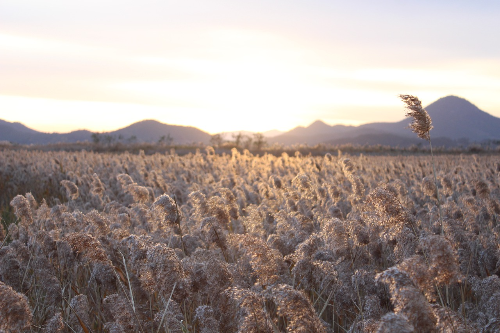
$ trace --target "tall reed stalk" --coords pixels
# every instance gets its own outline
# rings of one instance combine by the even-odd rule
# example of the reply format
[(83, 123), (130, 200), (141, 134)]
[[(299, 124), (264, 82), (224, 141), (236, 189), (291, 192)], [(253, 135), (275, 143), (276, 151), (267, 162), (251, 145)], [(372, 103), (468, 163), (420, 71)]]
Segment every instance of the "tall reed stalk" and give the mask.
[(408, 127), (420, 138), (428, 141), (430, 146), (431, 158), (431, 162), (433, 169), (433, 173), (436, 190), (436, 195), (441, 233), (444, 234), (442, 217), (441, 214), (441, 206), (438, 186), (431, 139), (430, 135), (430, 131), (433, 127), (431, 118), (428, 113), (423, 107), (421, 101), (416, 96), (408, 95), (398, 95), (404, 103), (407, 110), (406, 117), (412, 117), (413, 121)]

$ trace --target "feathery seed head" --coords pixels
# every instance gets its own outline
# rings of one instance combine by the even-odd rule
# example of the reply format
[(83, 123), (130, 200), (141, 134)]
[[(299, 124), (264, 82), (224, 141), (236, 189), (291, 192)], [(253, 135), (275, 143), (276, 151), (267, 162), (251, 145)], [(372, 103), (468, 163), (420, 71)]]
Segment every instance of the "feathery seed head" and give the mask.
[(9, 286), (0, 281), (0, 331), (7, 330), (5, 331), (20, 332), (30, 326), (32, 319), (32, 314), (28, 304), (27, 298), (25, 295), (18, 293)]
[(125, 188), (130, 185), (135, 184), (135, 183), (131, 177), (127, 174), (118, 174), (116, 178), (124, 188)]
[(408, 117), (413, 117), (413, 120), (409, 127), (412, 131), (418, 135), (418, 137), (428, 141), (430, 141), (430, 131), (433, 127), (432, 125), (432, 121), (426, 110), (422, 107), (422, 103), (417, 97), (410, 95), (398, 95), (401, 99), (406, 105), (407, 112), (406, 115)]
[(44, 333), (57, 333), (62, 332), (65, 326), (63, 320), (63, 318), (61, 312), (58, 312), (50, 318), (46, 323), (42, 331)]
[(68, 198), (68, 199), (75, 200), (77, 199), (79, 195), (79, 191), (77, 186), (72, 182), (68, 180), (63, 180), (59, 183), (65, 187)]
[(415, 332), (413, 326), (408, 322), (407, 318), (403, 315), (390, 312), (383, 316), (380, 322), (380, 325), (376, 333), (411, 333)]
[(102, 197), (104, 193), (104, 187), (101, 181), (96, 173), (95, 172), (92, 176), (93, 180), (91, 186), (91, 192), (96, 195), (100, 197)]
[(164, 217), (165, 224), (171, 225), (176, 224), (178, 220), (178, 213), (177, 206), (174, 200), (166, 194), (164, 194), (158, 197), (151, 207), (154, 210), (161, 211)]
[(281, 284), (272, 288), (272, 295), (274, 300), (278, 307), (277, 310), (278, 314), (287, 318), (288, 322), (287, 328), (287, 332), (298, 332), (302, 333), (309, 332), (326, 333), (326, 330), (321, 321), (318, 317), (310, 301), (302, 291), (295, 290), (289, 285)]
[(28, 201), (25, 197), (21, 195), (17, 195), (10, 203), (10, 205), (14, 207), (15, 211), (15, 215), (20, 219), (23, 224), (28, 225), (32, 224), (33, 223), (33, 219), (30, 205)]
[(437, 188), (435, 183), (431, 177), (429, 175), (428, 177), (424, 177), (422, 180), (422, 190), (424, 193), (426, 195), (432, 198), (437, 199)]

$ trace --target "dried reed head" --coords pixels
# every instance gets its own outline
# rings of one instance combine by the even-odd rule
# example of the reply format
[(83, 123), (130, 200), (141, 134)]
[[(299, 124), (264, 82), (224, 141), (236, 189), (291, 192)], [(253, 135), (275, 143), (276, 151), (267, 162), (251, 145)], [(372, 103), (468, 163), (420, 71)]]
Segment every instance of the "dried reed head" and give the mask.
[(96, 173), (95, 172), (92, 176), (91, 193), (92, 193), (100, 197), (102, 197), (104, 193), (105, 190), (103, 185), (100, 179)]
[(113, 320), (116, 324), (120, 325), (125, 332), (138, 332), (139, 328), (137, 324), (137, 320), (134, 315), (132, 307), (129, 301), (124, 297), (120, 295), (116, 294), (112, 294), (103, 299), (103, 303), (105, 318)]
[(271, 184), (275, 189), (279, 189), (283, 188), (283, 186), (282, 181), (280, 177), (276, 175), (272, 175), (269, 177), (269, 181)]
[(421, 239), (421, 247), (427, 251), (429, 258), (429, 274), (433, 279), (435, 284), (439, 286), (443, 285), (447, 285), (454, 282), (460, 281), (461, 277), (457, 256), (448, 240), (442, 236), (432, 235)]
[(149, 201), (150, 197), (150, 193), (147, 187), (141, 186), (134, 184), (132, 184), (127, 186), (127, 191), (133, 196), (134, 200), (135, 201), (139, 203), (145, 203)]
[(219, 222), (216, 217), (206, 217), (201, 221), (200, 226), (200, 230), (205, 237), (205, 241), (209, 244), (214, 244), (220, 248), (224, 252), (227, 248), (227, 244), (226, 237), (222, 228), (220, 227)]
[(175, 284), (175, 295), (180, 297), (185, 295), (185, 283), (186, 275), (179, 259), (173, 249), (164, 244), (157, 244), (147, 249), (146, 262), (141, 271), (140, 277), (141, 283), (146, 290), (152, 295), (156, 292), (160, 292), (165, 297), (171, 293)]
[(206, 201), (206, 197), (203, 193), (199, 191), (195, 191), (195, 192), (190, 193), (188, 197), (190, 202), (191, 202), (195, 209), (196, 214), (200, 217), (204, 217), (207, 214), (208, 210), (208, 206)]
[(86, 214), (85, 216), (91, 224), (95, 227), (97, 232), (96, 233), (97, 236), (105, 236), (109, 234), (110, 230), (109, 225), (110, 223), (108, 219), (95, 210), (92, 210), (92, 211)]
[(434, 300), (435, 296), (435, 288), (433, 282), (433, 277), (429, 274), (428, 267), (423, 257), (418, 255), (415, 255), (405, 259), (405, 260), (396, 267), (400, 270), (403, 271), (411, 278), (413, 282), (426, 296), (428, 300)]
[(435, 183), (433, 179), (429, 176), (428, 177), (424, 177), (422, 180), (422, 190), (424, 194), (434, 199), (437, 199), (437, 188)]
[(432, 125), (432, 121), (426, 110), (422, 106), (421, 101), (417, 97), (410, 95), (398, 95), (401, 99), (406, 105), (407, 112), (406, 115), (408, 117), (412, 117), (413, 119), (412, 123), (409, 126), (413, 132), (417, 134), (419, 138), (430, 141), (430, 131), (433, 127)]
[(167, 225), (171, 226), (179, 223), (178, 219), (179, 215), (176, 202), (172, 198), (166, 194), (163, 194), (155, 200), (150, 209), (160, 212), (163, 217), (163, 222)]
[(401, 229), (406, 224), (413, 229), (413, 218), (402, 204), (395, 194), (384, 187), (378, 187), (368, 195), (368, 202), (372, 204), (388, 225), (397, 229)]
[(390, 312), (385, 315), (381, 318), (377, 333), (414, 333), (415, 331), (412, 325), (408, 322), (407, 318), (403, 315)]
[(66, 193), (68, 197), (68, 199), (72, 200), (76, 200), (79, 196), (79, 190), (77, 186), (72, 182), (68, 180), (63, 180), (59, 183), (66, 189)]
[(215, 319), (215, 315), (214, 311), (212, 307), (207, 305), (203, 305), (196, 308), (195, 313), (195, 321), (197, 322), (200, 329), (200, 333), (219, 333), (219, 322)]
[(437, 319), (437, 323), (436, 327), (439, 332), (446, 333), (478, 333), (463, 317), (449, 308), (436, 305), (431, 306)]
[(99, 286), (103, 293), (114, 293), (117, 289), (117, 284), (116, 275), (114, 267), (112, 266), (110, 262), (95, 262), (92, 266), (92, 272), (88, 282), (89, 285), (95, 285)]
[(277, 314), (284, 317), (288, 320), (287, 332), (292, 332), (307, 333), (311, 332), (322, 333), (326, 333), (326, 329), (321, 321), (318, 317), (312, 305), (309, 300), (303, 292), (294, 289), (288, 285), (281, 284), (272, 288), (272, 295), (277, 307)]
[(78, 254), (82, 254), (86, 258), (93, 262), (108, 262), (107, 256), (104, 250), (99, 241), (89, 234), (77, 233), (72, 233), (65, 236), (65, 241), (70, 244), (73, 250)]
[(347, 175), (352, 174), (355, 172), (355, 167), (353, 163), (350, 158), (346, 158), (342, 160), (342, 168), (343, 170)]
[(474, 182), (474, 188), (476, 191), (476, 195), (480, 198), (485, 200), (489, 198), (490, 196), (490, 190), (488, 185), (485, 180), (479, 179)]
[(280, 270), (283, 264), (283, 258), (279, 251), (270, 247), (267, 243), (260, 239), (248, 234), (243, 235), (235, 235), (231, 237), (231, 243), (235, 245), (240, 244), (250, 259), (250, 263), (254, 272), (257, 277), (257, 282), (262, 285), (267, 286), (274, 284), (279, 280)]
[(9, 286), (0, 281), (0, 331), (4, 330), (8, 332), (20, 332), (26, 329), (28, 329), (32, 322), (32, 314), (28, 304), (28, 300), (26, 296), (15, 291)]
[(63, 318), (61, 312), (58, 312), (52, 316), (45, 324), (42, 331), (44, 333), (58, 333), (62, 332), (65, 326), (63, 320)]
[(414, 328), (416, 332), (435, 332), (436, 318), (429, 303), (426, 300), (420, 291), (416, 288), (408, 275), (394, 266), (376, 275), (377, 280), (387, 284), (391, 294), (391, 300), (394, 306), (394, 312), (397, 314), (401, 314), (407, 317), (409, 322)]
[(71, 311), (68, 322), (77, 332), (81, 333), (85, 333), (88, 331), (88, 327), (91, 327), (91, 321), (89, 313), (91, 308), (89, 302), (88, 298), (85, 294), (81, 294), (73, 297), (70, 302), (70, 307)]
[(22, 224), (26, 225), (30, 225), (33, 223), (33, 219), (30, 205), (28, 201), (25, 197), (21, 195), (17, 195), (10, 203), (10, 205), (14, 207), (15, 211), (15, 215), (20, 219)]
[(271, 320), (268, 313), (265, 308), (265, 301), (263, 297), (255, 292), (248, 289), (236, 288), (229, 288), (226, 292), (237, 304), (239, 309), (238, 314), (239, 319), (238, 322), (238, 326), (239, 332), (260, 333), (272, 333), (273, 331)]
[(127, 174), (120, 174), (116, 176), (117, 179), (120, 183), (123, 189), (129, 186), (130, 185), (135, 184), (134, 180)]
[(31, 192), (29, 192), (25, 194), (26, 199), (28, 200), (30, 206), (33, 211), (38, 207), (38, 204), (35, 199)]
[(209, 199), (207, 204), (208, 206), (208, 215), (215, 217), (218, 221), (219, 225), (224, 228), (227, 229), (231, 221), (229, 213), (229, 208), (226, 204), (223, 199), (217, 196), (214, 196)]
[(299, 173), (292, 181), (292, 184), (300, 190), (298, 191), (304, 192), (308, 191), (312, 189), (312, 186), (310, 178), (307, 174), (303, 173)]

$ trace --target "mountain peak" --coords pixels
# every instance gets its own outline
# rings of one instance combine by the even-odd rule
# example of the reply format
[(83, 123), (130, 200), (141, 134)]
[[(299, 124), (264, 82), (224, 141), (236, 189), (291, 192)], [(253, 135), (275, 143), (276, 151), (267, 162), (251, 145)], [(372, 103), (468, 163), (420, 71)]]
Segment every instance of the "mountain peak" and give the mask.
[(317, 120), (311, 124), (306, 128), (310, 129), (323, 131), (321, 130), (327, 130), (331, 129), (331, 126), (327, 125), (326, 123), (321, 120)]
[(463, 113), (467, 113), (471, 114), (479, 112), (484, 114), (484, 111), (481, 111), (478, 107), (467, 100), (461, 97), (451, 95), (449, 96), (443, 97), (437, 100), (426, 107), (426, 109), (430, 112), (431, 110), (435, 112), (434, 110), (439, 110), (440, 113), (444, 111), (449, 114)]

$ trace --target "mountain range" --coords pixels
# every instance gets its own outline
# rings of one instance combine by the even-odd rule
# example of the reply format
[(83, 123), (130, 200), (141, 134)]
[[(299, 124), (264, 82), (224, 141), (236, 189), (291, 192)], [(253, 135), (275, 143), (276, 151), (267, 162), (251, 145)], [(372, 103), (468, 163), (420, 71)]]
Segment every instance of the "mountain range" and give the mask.
[(199, 143), (208, 144), (211, 138), (210, 134), (194, 127), (182, 126), (165, 124), (154, 120), (144, 120), (114, 131), (102, 133), (96, 133), (86, 130), (80, 130), (67, 133), (47, 133), (41, 132), (31, 129), (20, 123), (13, 123), (0, 120), (0, 141), (8, 141), (13, 143), (26, 144), (39, 144), (66, 143), (92, 141), (92, 135), (97, 134), (100, 141), (105, 142), (107, 138), (112, 142), (120, 141), (125, 142), (158, 142), (162, 137), (166, 138), (170, 137), (174, 143), (179, 144)]
[[(31, 129), (20, 123), (14, 123), (0, 120), (0, 141), (7, 141), (22, 144), (45, 144), (62, 142), (67, 143), (82, 141), (102, 140), (106, 142), (157, 142), (161, 139), (178, 144), (200, 143), (208, 144), (211, 138), (210, 134), (194, 127), (164, 124), (154, 120), (144, 120), (114, 131), (96, 134), (86, 130), (75, 131), (68, 133), (45, 133)], [(405, 147), (425, 143), (407, 128), (411, 122), (412, 118), (406, 118), (398, 122), (378, 122), (355, 126), (336, 125), (332, 126), (319, 120), (306, 127), (300, 126), (284, 133), (277, 131), (270, 131), (265, 134), (268, 143), (278, 143), (286, 145), (303, 144), (314, 145), (322, 143), (327, 144), (336, 144), (383, 145)], [(426, 107), (434, 127), (431, 131), (432, 145), (449, 147), (488, 140), (500, 140), (500, 118), (495, 117), (481, 110), (465, 99), (454, 96), (447, 96), (436, 101)], [(225, 140), (232, 140), (233, 134), (241, 132), (225, 132), (220, 134)], [(252, 132), (242, 132), (244, 135), (251, 136)]]
[[(304, 144), (313, 145), (321, 143), (338, 144), (349, 144), (372, 145), (376, 144), (405, 147), (426, 142), (417, 137), (408, 127), (412, 120), (411, 118), (406, 118), (398, 122), (382, 122), (370, 123), (358, 126), (352, 126), (338, 125), (330, 126), (319, 120), (306, 127), (297, 127), (281, 135), (276, 136), (268, 140), (271, 144), (275, 142), (287, 145), (296, 144)], [(449, 146), (466, 145), (471, 142), (481, 142), (487, 140), (500, 140), (500, 118), (495, 117), (481, 110), (465, 99), (454, 96), (446, 96), (425, 107), (432, 120), (433, 128), (430, 133), (433, 144), (437, 146)]]

